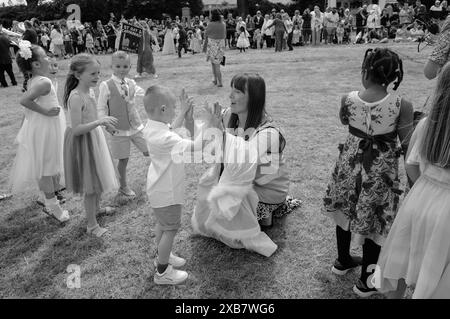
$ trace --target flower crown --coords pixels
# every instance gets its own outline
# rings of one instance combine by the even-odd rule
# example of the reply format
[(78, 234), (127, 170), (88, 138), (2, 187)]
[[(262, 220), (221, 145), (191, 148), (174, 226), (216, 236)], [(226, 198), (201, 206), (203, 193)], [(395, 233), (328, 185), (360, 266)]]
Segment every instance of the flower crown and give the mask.
[(32, 53), (31, 48), (32, 44), (29, 41), (25, 40), (21, 40), (19, 43), (19, 55), (26, 60), (31, 59), (32, 57)]

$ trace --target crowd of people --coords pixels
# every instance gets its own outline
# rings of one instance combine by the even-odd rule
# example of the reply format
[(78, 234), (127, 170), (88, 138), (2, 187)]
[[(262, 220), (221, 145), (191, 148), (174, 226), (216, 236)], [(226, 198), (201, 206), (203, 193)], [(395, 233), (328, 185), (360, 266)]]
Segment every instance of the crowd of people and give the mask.
[[(127, 169), (131, 144), (152, 161), (147, 171), (147, 195), (156, 223), (155, 283), (163, 285), (181, 284), (188, 278), (187, 272), (177, 269), (184, 266), (187, 260), (172, 253), (174, 239), (181, 226), (181, 218), (185, 197), (184, 164), (185, 154), (200, 149), (217, 159), (199, 181), (198, 197), (191, 220), (194, 233), (220, 240), (232, 248), (247, 248), (270, 258), (278, 247), (263, 230), (272, 225), (273, 218), (285, 216), (299, 206), (300, 202), (288, 196), (290, 182), (284, 156), (287, 143), (282, 130), (266, 112), (266, 82), (257, 74), (239, 73), (231, 80), (230, 107), (225, 109), (217, 103), (206, 107), (203, 129), (194, 120), (195, 100), (183, 91), (180, 97), (180, 112), (175, 113), (177, 98), (168, 87), (155, 84), (145, 90), (128, 77), (131, 63), (130, 55), (120, 50), (112, 53), (111, 60), (112, 77), (100, 83), (100, 64), (92, 52), (75, 54), (71, 59), (61, 108), (50, 74), (53, 72), (47, 50), (34, 39), (19, 41), (16, 62), (27, 80), (20, 103), (25, 109), (25, 118), (17, 137), (18, 149), (10, 177), (10, 186), (14, 194), (33, 191), (40, 192), (45, 213), (63, 223), (72, 219), (64, 206), (63, 189), (83, 196), (87, 222), (86, 233), (101, 238), (108, 230), (97, 223), (98, 214), (114, 214), (114, 207), (100, 207), (101, 195), (112, 190), (133, 200), (137, 194), (128, 186)], [(428, 78), (438, 78), (428, 114), (415, 124), (412, 103), (396, 92), (406, 75), (401, 58), (390, 48), (368, 49), (362, 59), (362, 89), (342, 96), (339, 119), (348, 129), (348, 137), (339, 147), (339, 154), (323, 200), (323, 212), (336, 223), (337, 258), (332, 267), (333, 274), (344, 275), (351, 269), (361, 266), (361, 275), (353, 289), (361, 297), (390, 292), (393, 297), (403, 297), (407, 285), (415, 285), (414, 298), (450, 297), (450, 239), (449, 235), (450, 143), (450, 17), (447, 17), (424, 71)], [(233, 40), (225, 21), (215, 10), (205, 29), (206, 53), (213, 66), (215, 84), (222, 86), (220, 70), (225, 45), (245, 48), (249, 43), (240, 38)], [(275, 50), (282, 50), (289, 19), (280, 11), (266, 28), (274, 27)], [(399, 159), (403, 153), (411, 190), (400, 205)], [(339, 33), (327, 24), (324, 35), (312, 27), (311, 41), (333, 43)], [(143, 106), (149, 119), (144, 123), (139, 114), (135, 96), (143, 96)], [(351, 240), (363, 246), (362, 257), (350, 256)], [(238, 19), (234, 30), (251, 34), (244, 20)], [(370, 268), (378, 264), (376, 287), (372, 285)], [(101, 89), (97, 98), (91, 89), (99, 84)], [(205, 139), (203, 132), (209, 129), (214, 139)], [(242, 155), (245, 160), (236, 160), (236, 154)], [(316, 9), (312, 21), (320, 16)], [(174, 39), (170, 38), (170, 46), (175, 47)], [(340, 15), (331, 8), (330, 15)], [(32, 31), (23, 37), (36, 36)], [(413, 20), (402, 20), (405, 26)]]

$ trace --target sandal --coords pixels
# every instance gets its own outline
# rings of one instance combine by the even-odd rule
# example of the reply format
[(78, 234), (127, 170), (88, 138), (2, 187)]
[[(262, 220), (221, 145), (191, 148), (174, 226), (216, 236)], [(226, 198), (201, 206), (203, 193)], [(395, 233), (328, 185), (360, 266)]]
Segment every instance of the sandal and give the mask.
[(93, 228), (87, 227), (87, 234), (92, 235), (93, 235), (98, 238), (99, 238), (107, 232), (108, 232), (108, 229), (100, 227), (99, 224), (96, 224)]
[(116, 208), (108, 206), (105, 206), (107, 207), (100, 208), (97, 214), (97, 216), (102, 216), (114, 214), (116, 212)]
[(59, 222), (60, 224), (64, 224), (66, 222), (70, 219), (70, 216), (67, 210), (63, 210), (61, 216), (59, 216), (59, 218), (51, 212), (51, 210), (47, 207), (43, 207), (42, 210), (45, 214)]

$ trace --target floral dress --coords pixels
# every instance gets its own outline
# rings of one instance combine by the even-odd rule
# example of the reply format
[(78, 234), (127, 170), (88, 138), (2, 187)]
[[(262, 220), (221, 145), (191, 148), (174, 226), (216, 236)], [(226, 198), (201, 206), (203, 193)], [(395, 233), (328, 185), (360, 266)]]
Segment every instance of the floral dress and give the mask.
[(401, 152), (397, 138), (397, 126), (401, 102), (401, 97), (391, 94), (379, 101), (372, 103), (365, 102), (359, 98), (358, 92), (352, 92), (346, 97), (343, 113), (349, 124), (349, 134), (344, 144), (339, 145), (340, 153), (324, 198), (324, 213), (333, 218), (337, 225), (345, 230), (349, 230), (355, 235), (354, 240), (361, 245), (366, 238), (372, 239), (377, 245), (382, 245), (394, 220), (398, 208), (399, 196), (403, 193), (399, 189), (398, 162)]

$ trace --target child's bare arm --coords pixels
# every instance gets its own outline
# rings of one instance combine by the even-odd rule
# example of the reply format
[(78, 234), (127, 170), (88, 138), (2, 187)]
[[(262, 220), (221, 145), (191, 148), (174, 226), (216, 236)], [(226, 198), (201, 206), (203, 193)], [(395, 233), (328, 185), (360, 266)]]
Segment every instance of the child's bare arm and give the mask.
[(181, 105), (181, 110), (180, 112), (175, 119), (171, 126), (173, 130), (182, 127), (186, 114), (188, 113), (193, 103), (193, 101), (192, 97), (188, 97), (186, 93), (184, 87), (183, 89), (180, 97)]
[(346, 105), (347, 95), (343, 95), (341, 99), (341, 105), (339, 113), (339, 117), (343, 125), (347, 125), (349, 124), (348, 113), (348, 106)]
[(72, 129), (75, 136), (83, 135), (96, 128), (97, 126), (104, 125), (113, 127), (118, 124), (118, 120), (116, 118), (107, 116), (102, 119), (98, 120), (88, 123), (82, 124), (82, 110), (84, 106), (84, 103), (81, 97), (74, 95), (69, 100), (69, 106), (71, 122)]
[(410, 142), (411, 137), (414, 131), (413, 122), (414, 117), (413, 112), (413, 108), (412, 104), (408, 101), (403, 98), (401, 102), (400, 111), (398, 125), (398, 135), (405, 154)]
[(49, 94), (51, 90), (51, 84), (47, 81), (41, 81), (35, 85), (28, 91), (24, 95), (20, 100), (20, 104), (29, 109), (36, 112), (49, 117), (58, 116), (62, 108), (57, 107), (53, 107), (47, 108), (37, 104), (34, 100), (41, 96)]

